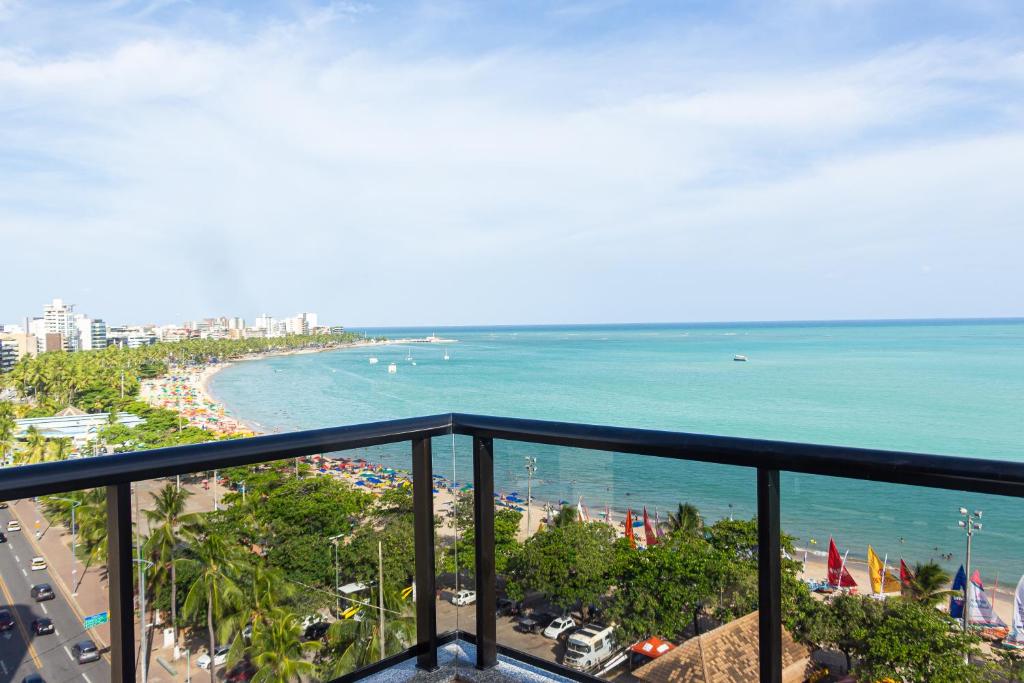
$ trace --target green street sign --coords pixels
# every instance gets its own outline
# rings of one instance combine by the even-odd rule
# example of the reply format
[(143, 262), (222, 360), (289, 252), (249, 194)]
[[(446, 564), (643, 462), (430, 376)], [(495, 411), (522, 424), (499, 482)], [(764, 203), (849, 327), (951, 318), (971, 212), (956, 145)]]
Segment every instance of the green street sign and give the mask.
[(90, 629), (108, 622), (109, 620), (109, 612), (102, 612), (85, 617), (83, 624), (85, 629)]

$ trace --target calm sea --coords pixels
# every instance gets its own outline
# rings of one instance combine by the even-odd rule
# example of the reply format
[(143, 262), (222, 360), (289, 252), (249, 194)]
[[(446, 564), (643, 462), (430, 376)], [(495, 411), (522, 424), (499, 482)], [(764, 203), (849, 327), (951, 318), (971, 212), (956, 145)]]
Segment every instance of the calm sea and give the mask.
[[(1015, 460), (1024, 457), (1024, 320), (826, 323), (700, 324), (366, 330), (393, 338), (430, 334), (456, 339), (445, 361), (443, 346), (423, 344), (348, 350), (239, 363), (216, 376), (211, 389), (235, 414), (272, 430), (284, 431), (456, 411)], [(960, 505), (984, 510), (984, 529), (975, 539), (973, 560), (990, 582), (998, 572), (1001, 584), (1015, 582), (1024, 570), (1024, 500), (801, 475), (783, 475), (783, 530), (799, 538), (797, 545), (824, 548), (830, 535), (853, 556), (864, 556), (869, 542), (879, 554), (916, 560), (934, 558), (953, 568), (962, 562), (965, 538), (956, 525)], [(499, 442), (496, 446), (496, 488), (527, 493), (526, 455), (537, 457), (534, 497), (553, 502), (582, 500), (592, 512), (646, 507), (662, 517), (680, 501), (693, 502), (709, 518), (754, 515), (754, 474), (738, 468)], [(435, 470), (459, 481), (471, 481), (468, 441), (435, 440)], [(408, 469), (407, 447), (370, 449), (364, 456)], [(749, 362), (733, 362), (734, 353), (748, 356)], [(390, 362), (397, 363), (397, 374), (386, 372)]]

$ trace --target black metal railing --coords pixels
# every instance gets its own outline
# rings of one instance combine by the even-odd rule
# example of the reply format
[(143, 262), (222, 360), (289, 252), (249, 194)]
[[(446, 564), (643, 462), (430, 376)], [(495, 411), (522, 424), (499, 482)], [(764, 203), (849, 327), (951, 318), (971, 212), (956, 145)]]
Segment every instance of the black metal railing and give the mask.
[(411, 443), (415, 521), (417, 644), (408, 651), (345, 677), (352, 680), (413, 656), (421, 668), (436, 669), (438, 646), (453, 635), (437, 636), (436, 617), (431, 437), (452, 434), (473, 438), (476, 605), (476, 635), (455, 633), (476, 643), (477, 668), (494, 667), (501, 652), (577, 680), (594, 680), (587, 676), (496, 644), (493, 476), (494, 439), (741, 466), (756, 470), (760, 631), (760, 680), (765, 683), (782, 683), (782, 663), (780, 511), (780, 472), (784, 471), (1020, 497), (1024, 497), (1024, 463), (659, 431), (461, 414), (440, 415), (168, 448), (0, 470), (0, 501), (106, 486), (108, 507), (108, 569), (110, 597), (112, 681), (135, 681), (131, 482), (391, 443)]

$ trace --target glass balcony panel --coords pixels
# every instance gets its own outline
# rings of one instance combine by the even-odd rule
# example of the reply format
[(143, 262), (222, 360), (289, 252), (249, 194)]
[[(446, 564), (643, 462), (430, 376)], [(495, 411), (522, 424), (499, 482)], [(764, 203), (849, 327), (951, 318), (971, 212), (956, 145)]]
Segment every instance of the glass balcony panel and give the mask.
[[(753, 613), (758, 607), (756, 499), (755, 473), (749, 469), (634, 455), (501, 441), (495, 444), (496, 563), (498, 568), (497, 636), (499, 644), (544, 660), (605, 678), (638, 675), (642, 667), (656, 663), (662, 654), (696, 636)], [(756, 676), (757, 644), (752, 649)]]

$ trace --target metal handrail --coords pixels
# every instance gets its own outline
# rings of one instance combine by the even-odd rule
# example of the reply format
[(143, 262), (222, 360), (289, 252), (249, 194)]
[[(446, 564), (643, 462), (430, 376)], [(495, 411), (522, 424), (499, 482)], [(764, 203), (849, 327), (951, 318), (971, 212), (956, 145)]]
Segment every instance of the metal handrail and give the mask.
[[(428, 669), (436, 667), (439, 640), (436, 627), (431, 437), (451, 434), (472, 436), (474, 481), (479, 495), (475, 496), (474, 525), (479, 531), (493, 530), (493, 459), (495, 439), (723, 464), (756, 469), (757, 480), (760, 652), (761, 682), (781, 682), (781, 639), (780, 472), (791, 472), (1024, 497), (1024, 463), (1010, 461), (807, 444), (664, 431), (453, 413), (174, 447), (0, 470), (0, 501), (107, 486), (108, 544), (113, 680), (135, 680), (133, 618), (131, 482), (390, 443), (411, 443), (414, 498), (417, 608), (417, 645), (407, 653)], [(477, 591), (477, 667), (494, 667), (501, 649), (496, 642), (494, 604), (495, 584), (493, 534), (475, 534)], [(358, 678), (359, 671), (346, 677), (346, 681)]]

